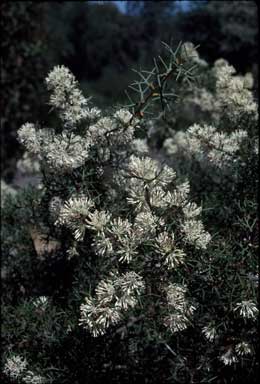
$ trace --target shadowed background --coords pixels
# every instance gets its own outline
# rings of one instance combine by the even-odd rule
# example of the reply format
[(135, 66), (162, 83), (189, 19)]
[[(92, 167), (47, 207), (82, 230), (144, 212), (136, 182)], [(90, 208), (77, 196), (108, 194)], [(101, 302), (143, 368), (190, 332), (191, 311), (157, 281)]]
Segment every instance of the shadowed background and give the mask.
[(16, 135), (17, 130), (25, 121), (38, 121), (44, 124), (50, 124), (44, 82), (47, 73), (54, 65), (63, 64), (69, 67), (79, 81), (86, 95), (91, 95), (98, 106), (102, 107), (125, 101), (124, 91), (135, 75), (131, 68), (151, 67), (152, 59), (161, 49), (161, 41), (171, 42), (175, 46), (180, 41), (192, 41), (195, 45), (200, 44), (199, 52), (210, 64), (216, 59), (222, 57), (228, 60), (241, 74), (251, 70), (257, 79), (257, 40), (258, 32), (257, 7), (254, 1), (82, 1), (80, 2), (3, 2), (1, 6), (2, 24), (2, 39), (1, 44), (3, 53), (1, 74), (2, 104), (1, 131), (1, 145), (2, 175), (7, 181), (11, 181), (14, 175), (17, 160), (21, 155), (21, 150), (17, 144)]

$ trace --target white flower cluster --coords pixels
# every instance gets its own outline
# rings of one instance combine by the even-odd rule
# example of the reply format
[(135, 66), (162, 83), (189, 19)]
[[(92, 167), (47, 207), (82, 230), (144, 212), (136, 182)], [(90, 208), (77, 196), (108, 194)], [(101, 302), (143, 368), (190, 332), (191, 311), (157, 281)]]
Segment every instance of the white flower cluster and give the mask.
[(85, 298), (85, 303), (80, 306), (81, 316), (79, 322), (82, 325), (92, 333), (94, 337), (101, 335), (103, 335), (109, 326), (116, 324), (121, 321), (125, 311), (136, 306), (137, 302), (137, 296), (143, 292), (145, 287), (141, 276), (132, 271), (121, 275), (117, 273), (111, 273), (109, 279), (100, 281), (95, 291), (95, 298)]
[[(75, 239), (73, 244), (67, 251), (70, 257), (78, 253), (87, 230), (93, 239), (93, 247), (97, 254), (118, 265), (123, 264), (124, 272), (128, 266), (134, 267), (134, 260), (145, 268), (155, 264), (163, 274), (184, 264), (186, 255), (182, 247), (189, 243), (195, 247), (205, 249), (211, 236), (205, 231), (199, 217), (202, 208), (189, 201), (190, 186), (187, 180), (177, 185), (175, 171), (168, 165), (164, 165), (144, 154), (149, 152), (146, 142), (140, 140), (133, 143), (134, 133), (138, 120), (127, 110), (123, 108), (116, 111), (111, 117), (100, 117), (98, 111), (91, 112), (88, 107), (88, 100), (84, 98), (73, 75), (64, 67), (55, 67), (46, 80), (48, 88), (51, 92), (50, 103), (59, 113), (65, 128), (61, 134), (52, 129), (39, 129), (29, 122), (19, 129), (19, 138), (29, 152), (37, 155), (51, 173), (58, 175), (71, 172), (84, 165), (87, 160), (94, 160), (100, 168), (107, 166), (103, 164), (109, 161), (109, 166), (114, 165), (113, 160), (117, 154), (120, 161), (120, 167), (112, 176), (116, 191), (121, 191), (126, 198), (126, 207), (132, 214), (125, 216), (112, 209), (108, 211), (97, 208), (89, 193), (75, 192), (65, 201), (57, 196), (53, 196), (49, 203), (50, 217), (57, 227), (65, 226), (70, 229)], [(111, 273), (109, 277), (97, 284), (94, 297), (87, 297), (80, 308), (80, 323), (95, 336), (104, 334), (108, 327), (121, 321), (126, 310), (136, 307), (138, 297), (145, 289), (143, 278), (133, 270), (122, 273)], [(163, 321), (173, 333), (186, 328), (195, 308), (186, 298), (186, 287), (171, 284), (166, 289), (169, 316)], [(47, 304), (44, 298), (39, 298), (34, 305), (43, 309)], [(77, 124), (86, 120), (86, 128)], [(174, 223), (168, 225), (170, 215), (174, 219)], [(160, 300), (164, 303), (165, 290)], [(169, 227), (172, 225), (176, 228), (176, 232)], [(134, 152), (132, 156), (128, 156), (128, 152)], [(163, 290), (160, 285), (157, 290)]]
[[(182, 113), (189, 113), (194, 119), (202, 114), (210, 113), (210, 120), (218, 124), (223, 118), (223, 111), (232, 121), (236, 121), (242, 114), (251, 114), (256, 120), (258, 116), (257, 105), (252, 92), (253, 84), (253, 77), (251, 73), (248, 73), (244, 76), (237, 75), (234, 67), (230, 65), (225, 59), (220, 59), (215, 62), (213, 67), (203, 72), (204, 78), (204, 82), (207, 78), (207, 83), (203, 83), (199, 86), (196, 83), (189, 87), (184, 96)], [(194, 54), (195, 60), (200, 60), (196, 54)], [(209, 84), (214, 85), (209, 87)]]
[[(167, 140), (164, 146), (168, 152), (168, 154), (173, 154), (178, 151), (188, 151), (189, 156), (193, 156), (200, 162), (203, 167), (210, 163), (222, 169), (225, 167), (231, 166), (235, 160), (234, 155), (240, 148), (243, 142), (247, 137), (247, 132), (243, 130), (237, 130), (231, 133), (218, 132), (216, 127), (206, 124), (202, 125), (194, 124), (186, 131)], [(177, 139), (176, 143), (174, 144), (175, 137)]]
[[(247, 129), (248, 121), (254, 125), (258, 118), (257, 104), (252, 91), (253, 83), (253, 78), (251, 73), (241, 76), (237, 75), (235, 69), (226, 60), (220, 59), (215, 62), (214, 66), (203, 73), (200, 85), (195, 84), (184, 90), (182, 103), (177, 107), (177, 115), (172, 125), (178, 125), (183, 118), (190, 126), (188, 130), (171, 130), (170, 136), (165, 139), (163, 146), (166, 154), (176, 166), (176, 168), (185, 172), (194, 171), (194, 158), (203, 169), (207, 171), (216, 182), (221, 182), (222, 176), (227, 174), (233, 178), (237, 177), (237, 168), (240, 151), (247, 147), (250, 137)], [(216, 172), (215, 166), (222, 173)]]
[(238, 355), (242, 356), (249, 355), (253, 353), (252, 349), (249, 343), (244, 341), (242, 341), (235, 346), (235, 350)]
[(234, 308), (234, 312), (238, 312), (240, 316), (244, 318), (245, 319), (256, 319), (257, 316), (259, 311), (254, 301), (250, 300), (244, 300), (240, 302), (236, 304), (236, 305)]
[(3, 371), (6, 376), (10, 377), (10, 379), (20, 379), (26, 370), (28, 363), (26, 359), (18, 355), (14, 355), (6, 359), (8, 360), (5, 363)]
[(27, 150), (29, 152), (33, 154), (39, 154), (40, 150), (40, 146), (36, 130), (35, 125), (31, 123), (24, 123), (18, 131), (18, 138), (21, 144), (23, 144)]
[(133, 152), (138, 154), (141, 155), (148, 154), (149, 152), (149, 148), (146, 139), (135, 139), (132, 141), (133, 151)]
[(158, 252), (162, 255), (164, 259), (163, 264), (164, 266), (165, 264), (168, 269), (173, 269), (180, 265), (184, 263), (185, 255), (186, 257), (185, 252), (181, 249), (177, 247), (176, 247), (174, 239), (174, 233), (170, 234), (166, 232), (161, 232), (156, 239), (156, 248)]
[[(23, 144), (30, 155), (37, 155), (39, 160), (47, 163), (48, 167), (56, 171), (63, 172), (71, 171), (83, 165), (86, 160), (90, 158), (90, 152), (95, 146), (99, 160), (106, 161), (115, 155), (116, 147), (122, 154), (122, 150), (129, 150), (132, 144), (135, 127), (138, 121), (127, 109), (122, 108), (116, 111), (112, 117), (101, 117), (101, 112), (96, 108), (88, 108), (88, 102), (78, 88), (78, 84), (73, 74), (64, 66), (56, 66), (49, 74), (46, 79), (47, 88), (51, 91), (50, 100), (50, 104), (57, 109), (64, 124), (62, 134), (57, 134), (54, 129), (41, 129), (30, 123), (25, 123), (18, 131), (18, 139)], [(84, 133), (76, 134), (72, 132), (82, 120), (87, 122)]]
[(201, 212), (201, 208), (194, 203), (190, 203), (188, 199), (189, 189), (189, 183), (185, 182), (176, 186), (174, 190), (170, 192), (170, 185), (176, 179), (176, 174), (170, 167), (166, 166), (160, 168), (158, 162), (149, 158), (138, 158), (133, 155), (130, 159), (126, 177), (128, 177), (127, 189), (129, 196), (127, 199), (130, 204), (134, 205), (138, 212), (149, 211), (154, 207), (158, 207), (168, 210), (173, 207), (179, 207), (183, 210), (184, 220), (181, 226), (186, 242), (193, 244), (197, 248), (205, 249), (211, 238), (210, 234), (205, 231), (202, 223), (198, 218)]
[(216, 339), (217, 335), (217, 332), (216, 327), (214, 323), (209, 323), (208, 325), (203, 327), (202, 329), (202, 333), (208, 341), (212, 342)]
[(77, 168), (84, 164), (88, 157), (88, 150), (90, 143), (78, 135), (62, 133), (61, 135), (55, 135), (52, 140), (48, 145), (44, 145), (42, 149), (42, 153), (50, 167), (56, 169), (65, 171)]
[(132, 206), (133, 204), (138, 212), (145, 210), (150, 210), (149, 204), (153, 204), (155, 206), (163, 206), (168, 205), (169, 196), (163, 188), (175, 180), (176, 176), (175, 172), (169, 166), (160, 167), (158, 162), (148, 157), (139, 157), (131, 155), (125, 176), (127, 183), (126, 188), (129, 194), (128, 201)]
[(27, 360), (19, 355), (12, 355), (11, 357), (7, 358), (5, 365), (4, 363), (3, 373), (12, 380), (18, 381), (22, 383), (29, 384), (44, 384), (48, 381), (43, 376), (36, 374), (32, 371), (28, 369), (28, 364)]
[(232, 76), (237, 72), (233, 66), (229, 65), (227, 61), (223, 59), (220, 59), (215, 62), (213, 72), (216, 78), (216, 97), (221, 107), (226, 107), (229, 114), (232, 119), (239, 117), (243, 113), (251, 113), (257, 118), (257, 105), (253, 97), (251, 90), (253, 83), (253, 79), (251, 74), (246, 74), (246, 77), (238, 76)]
[(172, 333), (179, 332), (186, 329), (190, 323), (189, 317), (193, 314), (196, 309), (197, 308), (188, 301), (185, 296), (187, 291), (186, 285), (173, 284), (169, 284), (165, 289), (167, 297), (168, 309), (169, 313), (164, 319), (164, 324)]
[(33, 305), (37, 308), (39, 308), (43, 310), (44, 311), (46, 310), (49, 304), (49, 300), (48, 297), (44, 296), (40, 296), (35, 299), (34, 298)]
[(191, 219), (187, 219), (182, 226), (182, 229), (185, 236), (186, 241), (191, 244), (194, 244), (196, 248), (202, 249), (206, 249), (208, 244), (209, 243), (211, 239), (211, 235), (206, 231), (205, 230), (201, 221), (199, 220)]
[(65, 66), (56, 66), (48, 75), (46, 79), (47, 88), (51, 91), (50, 101), (50, 105), (57, 109), (61, 118), (64, 122), (66, 127), (73, 128), (79, 121), (86, 120), (92, 121), (96, 119), (100, 116), (100, 111), (96, 108), (88, 108), (88, 101), (82, 94), (78, 87), (78, 83), (72, 73)]
[(226, 365), (231, 365), (238, 362), (239, 358), (243, 358), (244, 356), (251, 355), (253, 352), (251, 347), (249, 343), (244, 341), (243, 341), (233, 346), (235, 347), (230, 347), (226, 352), (219, 357), (219, 360), (223, 362), (225, 366)]
[[(76, 227), (79, 226), (79, 220), (84, 221), (84, 228), (89, 228), (94, 234), (93, 247), (99, 255), (121, 263), (131, 263), (135, 258), (142, 261), (143, 265), (150, 260), (149, 253), (153, 254), (158, 261), (156, 265), (169, 270), (174, 269), (184, 263), (186, 254), (179, 246), (180, 239), (175, 239), (175, 233), (165, 231), (167, 227), (163, 217), (172, 207), (180, 211), (180, 219), (176, 214), (176, 219), (182, 232), (180, 241), (188, 242), (197, 248), (206, 248), (211, 236), (205, 231), (201, 222), (198, 218), (202, 209), (188, 200), (189, 188), (188, 181), (175, 186), (176, 174), (169, 166), (160, 167), (158, 162), (149, 158), (131, 156), (128, 164), (122, 172), (121, 187), (125, 188), (129, 195), (128, 202), (138, 208), (135, 216), (131, 221), (120, 217), (112, 218), (108, 212), (95, 210), (92, 203), (87, 200), (86, 208), (83, 201), (72, 200), (64, 204), (64, 208), (60, 212), (60, 221)], [(118, 323), (121, 318), (121, 308), (126, 309), (136, 304), (135, 297), (130, 295), (132, 289), (125, 295), (117, 293), (117, 287), (124, 287), (130, 275), (134, 277), (134, 284), (136, 284), (136, 272), (130, 272), (119, 280), (118, 275), (113, 275), (110, 279), (103, 281), (97, 286), (95, 298), (87, 298), (85, 303), (81, 307), (81, 322), (96, 336), (104, 333), (109, 326)], [(186, 287), (172, 284), (166, 288), (169, 309), (169, 315), (164, 319), (164, 323), (173, 333), (185, 329), (189, 323), (189, 318), (196, 308), (185, 297)], [(153, 207), (163, 208), (160, 215), (154, 214)], [(169, 191), (171, 186), (174, 191)], [(189, 231), (186, 227), (190, 224)]]
[(128, 150), (132, 147), (132, 143), (134, 135), (134, 132), (137, 122), (135, 118), (132, 118), (132, 114), (126, 109), (120, 109), (115, 112), (113, 116), (100, 118), (97, 122), (91, 125), (90, 126), (86, 134), (86, 138), (92, 142), (96, 147), (97, 152), (99, 157), (102, 161), (107, 161), (113, 156), (116, 148), (122, 153), (126, 150)]
[(98, 225), (93, 225), (93, 218), (90, 219), (89, 223), (89, 227), (96, 231), (95, 239), (93, 244), (96, 252), (102, 256), (111, 256), (112, 254), (116, 257), (119, 262), (125, 263), (130, 263), (135, 255), (138, 255), (136, 250), (139, 243), (139, 239), (135, 235), (134, 226), (126, 219), (122, 219), (119, 217), (112, 220), (110, 219), (110, 215), (104, 212), (96, 212), (95, 217), (102, 217), (98, 221)]
[(64, 132), (60, 135), (56, 134), (53, 129), (37, 129), (33, 124), (25, 123), (18, 131), (18, 137), (20, 141), (26, 148), (29, 153), (38, 155), (38, 160), (45, 160), (50, 167), (61, 172), (71, 170), (80, 167), (88, 158), (90, 142), (78, 135), (72, 133)]
[(26, 384), (45, 384), (47, 383), (47, 379), (46, 378), (31, 371), (27, 371), (26, 375), (24, 376), (23, 381)]
[(229, 348), (226, 352), (219, 357), (219, 360), (223, 362), (225, 366), (226, 365), (231, 365), (238, 362), (238, 358), (235, 354), (233, 350), (233, 348)]
[(87, 220), (89, 216), (91, 209), (95, 206), (92, 200), (84, 196), (73, 196), (67, 201), (66, 201), (60, 209), (58, 218), (55, 223), (57, 225), (65, 225), (72, 229), (75, 239), (79, 241), (83, 239), (87, 225)]
[(206, 67), (208, 65), (206, 61), (200, 58), (199, 54), (194, 45), (192, 42), (186, 42), (182, 44), (181, 49), (181, 54), (180, 56), (182, 60), (192, 62), (202, 67)]

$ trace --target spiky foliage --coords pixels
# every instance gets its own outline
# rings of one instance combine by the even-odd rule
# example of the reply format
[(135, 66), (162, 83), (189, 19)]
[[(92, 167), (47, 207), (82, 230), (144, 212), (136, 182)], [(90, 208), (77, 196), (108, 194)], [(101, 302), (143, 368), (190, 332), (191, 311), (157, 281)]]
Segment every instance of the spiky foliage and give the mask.
[[(211, 231), (216, 229), (213, 248), (209, 254), (209, 266), (205, 277), (213, 291), (206, 301), (211, 303), (215, 319), (210, 315), (202, 330), (203, 336), (213, 344), (215, 350), (219, 349), (219, 361), (241, 372), (241, 365), (245, 366), (245, 381), (249, 380), (250, 364), (245, 353), (243, 358), (237, 345), (249, 345), (248, 350), (253, 355), (252, 341), (256, 331), (255, 322), (258, 316), (257, 295), (258, 264), (257, 259), (258, 240), (257, 229), (257, 195), (258, 177), (257, 173), (258, 155), (258, 110), (253, 91), (253, 79), (250, 72), (243, 76), (237, 74), (235, 68), (220, 58), (211, 66), (204, 62), (200, 63), (201, 74), (197, 82), (180, 90), (181, 102), (175, 105), (175, 112), (162, 119), (151, 121), (150, 126), (151, 137), (149, 143), (153, 149), (155, 144), (161, 148), (160, 158), (170, 165), (174, 164), (176, 172), (184, 177), (189, 174), (192, 195), (203, 202), (205, 219)], [(222, 306), (225, 315), (215, 308), (214, 302), (230, 303)], [(229, 305), (232, 310), (225, 312)], [(214, 281), (219, 281), (216, 288)]]

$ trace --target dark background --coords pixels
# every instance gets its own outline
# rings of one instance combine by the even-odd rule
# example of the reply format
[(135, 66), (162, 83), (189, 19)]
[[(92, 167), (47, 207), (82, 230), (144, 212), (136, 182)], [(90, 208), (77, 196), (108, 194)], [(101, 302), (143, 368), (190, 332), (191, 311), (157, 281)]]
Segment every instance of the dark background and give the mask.
[(117, 102), (124, 102), (124, 90), (136, 75), (130, 68), (151, 67), (153, 56), (158, 54), (161, 48), (161, 40), (176, 46), (179, 41), (189, 41), (200, 45), (199, 51), (202, 57), (210, 63), (221, 57), (226, 58), (241, 74), (251, 70), (257, 80), (258, 38), (258, 9), (254, 1), (123, 1), (40, 2), (3, 2), (1, 6), (1, 46), (2, 50), (1, 73), (1, 101), (2, 105), (1, 128), (1, 151), (2, 177), (10, 183), (14, 175), (16, 162), (21, 155), (22, 149), (17, 145), (16, 135), (17, 129), (27, 121), (37, 121), (44, 125), (50, 124), (44, 81), (47, 73), (54, 65), (61, 64), (68, 66), (80, 82), (83, 89), (87, 96), (93, 96), (94, 102), (102, 108)]

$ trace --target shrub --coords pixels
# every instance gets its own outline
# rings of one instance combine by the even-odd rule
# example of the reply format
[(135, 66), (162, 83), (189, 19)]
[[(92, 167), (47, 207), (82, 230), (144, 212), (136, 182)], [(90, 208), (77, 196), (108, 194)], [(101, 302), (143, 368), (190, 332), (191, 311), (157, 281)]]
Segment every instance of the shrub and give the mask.
[[(255, 268), (254, 243), (250, 237), (241, 245), (242, 236), (250, 234), (254, 225), (251, 220), (255, 211), (254, 201), (244, 199), (242, 210), (248, 214), (248, 219), (238, 215), (240, 249), (228, 235), (219, 235), (212, 224), (210, 234), (203, 226), (203, 217), (209, 219), (198, 202), (192, 198), (187, 174), (180, 174), (180, 179), (173, 168), (153, 157), (144, 139), (148, 111), (156, 111), (155, 104), (158, 100), (165, 118), (170, 97), (176, 96), (167, 86), (171, 77), (179, 84), (193, 78), (194, 62), (187, 46), (178, 46), (175, 51), (165, 44), (170, 61), (158, 58), (152, 71), (139, 71), (140, 80), (131, 85), (130, 106), (126, 107), (118, 106), (103, 113), (83, 96), (72, 73), (65, 66), (57, 66), (47, 75), (46, 84), (50, 94), (50, 107), (57, 112), (59, 120), (54, 128), (43, 128), (27, 122), (18, 130), (19, 139), (29, 153), (38, 159), (42, 176), (41, 184), (5, 198), (3, 213), (5, 225), (3, 230), (4, 269), (4, 372), (6, 377), (26, 383), (35, 382), (83, 383), (87, 380), (96, 383), (104, 381), (130, 383), (144, 377), (146, 382), (166, 382), (171, 379), (177, 382), (223, 382), (223, 377), (236, 378), (236, 374), (248, 377), (256, 361), (247, 357), (255, 354), (255, 321), (258, 311), (256, 304)], [(18, 227), (14, 226), (14, 213)]]

